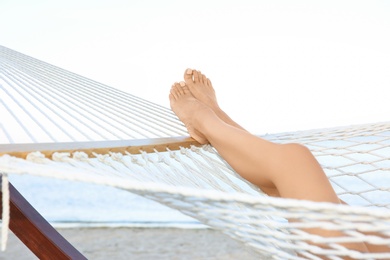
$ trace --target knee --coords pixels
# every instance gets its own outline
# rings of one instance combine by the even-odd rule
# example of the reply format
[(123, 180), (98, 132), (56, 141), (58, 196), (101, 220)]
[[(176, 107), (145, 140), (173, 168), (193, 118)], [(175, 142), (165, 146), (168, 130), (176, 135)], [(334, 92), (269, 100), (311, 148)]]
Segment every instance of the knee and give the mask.
[(283, 144), (282, 146), (283, 148), (283, 153), (287, 156), (295, 158), (304, 157), (313, 157), (313, 155), (309, 149), (305, 146), (301, 144), (295, 143), (291, 143), (287, 144)]
[(312, 153), (306, 146), (300, 144), (294, 143), (289, 144), (284, 144), (282, 149), (281, 156), (283, 162), (283, 169), (285, 169), (288, 175), (300, 176), (303, 178), (307, 178), (309, 174), (312, 177), (314, 172), (322, 172), (322, 169), (315, 157)]

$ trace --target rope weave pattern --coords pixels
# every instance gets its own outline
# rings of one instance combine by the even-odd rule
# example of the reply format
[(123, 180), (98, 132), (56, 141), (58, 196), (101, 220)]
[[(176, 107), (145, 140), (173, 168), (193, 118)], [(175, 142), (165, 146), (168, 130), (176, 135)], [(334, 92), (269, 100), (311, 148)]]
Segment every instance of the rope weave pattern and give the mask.
[[(17, 174), (31, 174), (112, 186), (128, 190), (176, 209), (210, 226), (223, 232), (255, 250), (261, 255), (268, 255), (276, 259), (299, 259), (303, 257), (310, 259), (342, 259), (347, 256), (358, 259), (389, 259), (390, 253), (363, 254), (343, 247), (340, 243), (364, 242), (379, 245), (390, 245), (390, 213), (388, 209), (390, 202), (380, 204), (381, 197), (372, 199), (373, 203), (366, 207), (348, 206), (283, 199), (269, 198), (255, 187), (240, 178), (219, 160), (212, 147), (206, 146), (202, 148), (195, 147), (169, 152), (133, 155), (111, 154), (100, 155), (96, 154), (96, 158), (88, 158), (80, 152), (74, 155), (55, 153), (52, 158), (46, 158), (38, 152), (30, 154), (27, 160), (4, 156), (0, 157), (0, 171)], [(339, 236), (323, 237), (308, 232), (307, 228), (318, 228), (340, 231)], [(349, 174), (345, 185), (356, 176)], [(390, 185), (382, 187), (388, 194)], [(298, 218), (297, 222), (287, 221)], [(209, 169), (218, 168), (216, 172)]]
[[(186, 148), (174, 151), (133, 154), (121, 153), (94, 154), (94, 159), (82, 152), (54, 153), (50, 159), (38, 152), (30, 153), (25, 160), (6, 155), (0, 156), (0, 172), (7, 174), (30, 174), (106, 185), (128, 190), (172, 207), (234, 238), (269, 258), (278, 259), (342, 259), (347, 256), (357, 259), (390, 259), (390, 123), (390, 122), (261, 136), (277, 143), (299, 142), (310, 148), (326, 172), (337, 194), (351, 206), (327, 204), (267, 197), (259, 189), (242, 179), (231, 168), (210, 146)], [(60, 142), (73, 142), (135, 139), (187, 135), (186, 129), (173, 113), (168, 109), (1, 46), (0, 47), (0, 144)], [(342, 243), (362, 242), (389, 247), (386, 253), (367, 254), (347, 249)], [(337, 236), (322, 237), (310, 232), (310, 228), (319, 228), (338, 232)], [(3, 226), (8, 222), (4, 216)]]
[[(299, 132), (265, 136), (265, 138), (275, 142), (285, 143), (288, 142), (298, 142), (307, 146), (311, 150), (326, 172), (338, 195), (348, 201), (352, 199), (357, 200), (353, 203), (365, 206), (371, 206), (384, 207), (389, 209), (390, 193), (390, 126), (388, 122), (382, 123), (317, 130)], [(373, 197), (380, 197), (383, 199), (374, 201)], [(348, 183), (344, 181), (348, 179)], [(348, 178), (352, 176), (355, 178)]]
[(78, 75), (1, 46), (0, 47), (0, 113), (2, 117), (2, 122), (8, 122), (0, 127), (0, 143), (15, 143), (58, 142), (82, 141), (119, 140), (188, 135), (183, 125), (169, 109)]

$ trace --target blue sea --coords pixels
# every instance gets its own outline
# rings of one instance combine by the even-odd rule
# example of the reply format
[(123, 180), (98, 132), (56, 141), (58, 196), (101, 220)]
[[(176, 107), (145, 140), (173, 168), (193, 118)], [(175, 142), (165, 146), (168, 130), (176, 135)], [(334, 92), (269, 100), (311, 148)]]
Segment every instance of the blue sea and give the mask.
[(99, 185), (27, 175), (10, 175), (9, 179), (14, 186), (53, 226), (60, 227), (91, 226), (123, 226), (146, 227), (170, 227), (193, 228), (203, 228), (206, 227), (196, 220), (184, 215), (176, 210), (167, 207), (161, 204), (124, 190)]

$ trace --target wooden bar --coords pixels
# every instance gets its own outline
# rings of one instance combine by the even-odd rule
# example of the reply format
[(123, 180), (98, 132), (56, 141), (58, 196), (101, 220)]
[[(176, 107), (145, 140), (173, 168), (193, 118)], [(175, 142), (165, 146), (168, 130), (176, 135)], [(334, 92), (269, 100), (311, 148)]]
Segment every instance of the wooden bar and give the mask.
[(171, 137), (169, 138), (156, 138), (148, 139), (126, 140), (106, 141), (84, 142), (74, 142), (52, 143), (40, 143), (18, 144), (0, 144), (0, 156), (7, 154), (15, 157), (24, 158), (31, 152), (39, 151), (44, 154), (47, 158), (51, 158), (51, 155), (56, 152), (68, 152), (72, 154), (74, 152), (85, 152), (89, 156), (93, 156), (92, 152), (99, 154), (106, 154), (109, 152), (114, 152), (125, 153), (126, 151), (132, 154), (139, 154), (140, 151), (151, 152), (157, 151), (162, 152), (167, 150), (167, 148), (171, 150), (177, 150), (181, 147), (190, 147), (191, 145), (200, 146), (200, 144), (190, 137)]
[[(10, 190), (10, 221), (9, 228), (39, 259), (46, 260), (64, 260), (62, 259), (82, 260), (87, 259), (76, 249), (47, 222), (35, 209), (17, 190), (10, 182), (9, 186)], [(2, 192), (0, 192), (0, 202), (2, 199)], [(0, 212), (2, 217), (2, 207), (0, 207)]]

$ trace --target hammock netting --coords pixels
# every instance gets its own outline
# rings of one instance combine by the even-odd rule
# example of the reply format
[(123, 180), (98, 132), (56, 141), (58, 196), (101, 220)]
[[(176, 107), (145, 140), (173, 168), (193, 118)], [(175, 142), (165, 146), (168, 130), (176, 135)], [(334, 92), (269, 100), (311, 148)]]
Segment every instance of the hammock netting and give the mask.
[[(170, 146), (135, 146), (131, 150), (126, 148), (128, 143), (161, 141), (172, 137), (188, 135), (185, 128), (171, 110), (72, 73), (4, 47), (0, 47), (0, 171), (4, 177), (11, 174), (29, 174), (106, 185), (124, 189), (162, 203), (230, 236), (266, 259), (343, 259), (347, 257), (355, 259), (390, 259), (390, 122), (379, 123), (267, 135), (260, 137), (279, 143), (297, 142), (305, 145), (311, 150), (324, 169), (338, 196), (350, 205), (338, 205), (269, 197), (256, 187), (243, 179), (225, 162), (210, 145), (198, 146), (193, 143), (186, 143), (174, 149)], [(386, 247), (385, 252), (373, 253), (364, 253), (348, 249), (344, 244), (357, 242)], [(339, 232), (332, 236), (321, 236), (309, 231), (314, 228)], [(105, 146), (103, 150), (95, 149), (77, 149), (76, 144), (92, 142), (94, 147)], [(106, 146), (108, 141), (114, 141), (115, 145), (125, 143), (121, 149)], [(47, 153), (43, 150), (54, 150), (59, 150)]]

